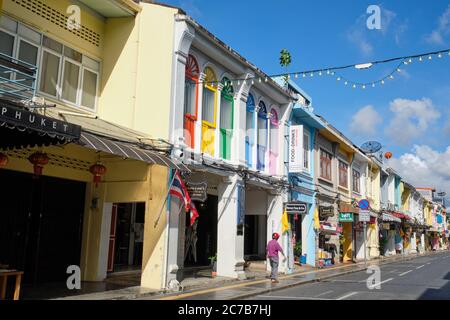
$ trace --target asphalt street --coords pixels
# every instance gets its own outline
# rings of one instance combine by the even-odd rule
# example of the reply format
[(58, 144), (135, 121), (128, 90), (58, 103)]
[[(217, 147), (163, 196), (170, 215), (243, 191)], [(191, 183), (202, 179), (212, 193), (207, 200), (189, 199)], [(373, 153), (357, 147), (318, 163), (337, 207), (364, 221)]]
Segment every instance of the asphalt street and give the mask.
[(379, 289), (374, 286), (375, 282), (367, 280), (370, 276), (372, 281), (375, 274), (363, 271), (333, 278), (319, 282), (301, 285), (248, 298), (247, 300), (432, 300), (443, 299), (450, 300), (450, 253), (447, 251), (440, 254), (416, 258), (408, 261), (401, 261), (380, 266), (380, 274)]

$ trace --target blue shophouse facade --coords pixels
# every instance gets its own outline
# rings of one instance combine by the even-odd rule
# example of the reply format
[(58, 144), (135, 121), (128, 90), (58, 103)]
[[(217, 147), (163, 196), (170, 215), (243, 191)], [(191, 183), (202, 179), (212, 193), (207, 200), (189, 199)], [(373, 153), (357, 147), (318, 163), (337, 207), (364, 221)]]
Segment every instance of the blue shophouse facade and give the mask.
[[(311, 98), (299, 87), (292, 80), (289, 84), (289, 89), (302, 98), (296, 102), (293, 106), (289, 123), (289, 126), (303, 126), (304, 156), (304, 167), (301, 173), (293, 173), (288, 171), (288, 176), (291, 186), (290, 197), (290, 201), (299, 201), (307, 204), (307, 213), (303, 215), (289, 218), (293, 229), (293, 234), (297, 236), (297, 242), (301, 239), (302, 255), (307, 265), (315, 266), (316, 256), (316, 231), (314, 228), (314, 214), (316, 207), (316, 190), (314, 182), (315, 166), (315, 147), (316, 131), (325, 128), (325, 124), (315, 115), (313, 111)], [(288, 143), (290, 138), (288, 134)]]

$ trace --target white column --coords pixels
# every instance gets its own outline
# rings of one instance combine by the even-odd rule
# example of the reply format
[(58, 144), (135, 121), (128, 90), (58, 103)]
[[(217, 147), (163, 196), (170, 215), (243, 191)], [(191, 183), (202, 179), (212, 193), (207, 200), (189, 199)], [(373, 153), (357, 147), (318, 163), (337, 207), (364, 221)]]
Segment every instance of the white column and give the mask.
[(202, 131), (202, 108), (204, 84), (205, 76), (207, 76), (203, 73), (200, 73), (199, 78), (198, 98), (197, 113), (197, 120), (195, 124), (194, 149), (196, 153), (201, 153)]
[(219, 82), (217, 89), (216, 96), (217, 94), (216, 115), (216, 122), (214, 148), (214, 157), (219, 159), (220, 157), (221, 159), (220, 152), (220, 147), (221, 135), (220, 131), (221, 111), (221, 92), (223, 88), (223, 84)]
[(230, 177), (224, 178), (222, 182), (218, 185), (218, 191), (219, 199), (218, 206), (217, 263), (217, 276), (236, 278), (245, 278), (244, 269), (244, 235), (237, 235), (238, 192), (241, 182), (238, 174)]
[(266, 123), (267, 127), (266, 138), (267, 143), (266, 144), (265, 163), (265, 172), (268, 173), (270, 172), (270, 160), (271, 140), (271, 134), (273, 134), (271, 131), (271, 114), (269, 110), (267, 114), (267, 119)]
[(169, 139), (176, 146), (184, 147), (186, 146), (184, 138), (184, 98), (185, 76), (185, 66), (191, 44), (195, 36), (195, 32), (193, 28), (189, 26), (184, 22), (177, 22), (175, 25), (174, 36), (175, 34), (173, 62), (174, 67), (172, 73), (171, 103), (170, 114)]
[(247, 113), (246, 104), (248, 95), (245, 91), (240, 94), (236, 94), (234, 98), (235, 105), (234, 106), (234, 124), (232, 140), (232, 151), (233, 149), (231, 160), (236, 164), (242, 166), (246, 166), (245, 142), (246, 132), (246, 119)]
[(184, 217), (182, 213), (180, 216), (180, 212), (181, 201), (175, 197), (171, 197), (170, 200), (169, 227), (168, 225), (169, 239), (167, 251), (166, 284), (165, 284), (168, 288), (169, 283), (174, 280), (179, 280), (179, 269), (184, 266), (184, 224), (180, 224), (180, 217)]
[(253, 118), (254, 124), (254, 143), (252, 149), (252, 160), (253, 158), (252, 165), (252, 169), (257, 170), (258, 154), (257, 150), (258, 142), (258, 129), (259, 131), (258, 124), (258, 118), (259, 106), (255, 106), (254, 115), (253, 114), (254, 120)]
[[(283, 235), (282, 232), (282, 225), (281, 223), (283, 211), (283, 204), (286, 195), (280, 194), (269, 194), (267, 198), (268, 199), (267, 226), (267, 236), (266, 243), (272, 239), (272, 234), (275, 232), (280, 234), (279, 242), (283, 249), (286, 256), (287, 254), (287, 250), (286, 241), (287, 233)], [(280, 253), (280, 257), (279, 272), (285, 273), (287, 269), (287, 260), (283, 264), (283, 259)], [(270, 271), (270, 265), (267, 261), (267, 271)]]

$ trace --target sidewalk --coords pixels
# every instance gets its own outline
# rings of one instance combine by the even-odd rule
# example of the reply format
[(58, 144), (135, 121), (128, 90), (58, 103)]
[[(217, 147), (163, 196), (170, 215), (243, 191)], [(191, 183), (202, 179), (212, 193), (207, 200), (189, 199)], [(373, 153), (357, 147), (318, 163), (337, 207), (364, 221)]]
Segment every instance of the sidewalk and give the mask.
[[(322, 269), (312, 268), (308, 270), (303, 270), (287, 275), (280, 276), (278, 284), (272, 284), (268, 278), (265, 271), (256, 271), (252, 273), (253, 279), (249, 280), (242, 280), (219, 277), (213, 278), (188, 278), (181, 282), (183, 290), (179, 292), (151, 290), (143, 288), (139, 286), (122, 289), (82, 295), (59, 298), (58, 300), (113, 300), (144, 299), (148, 300), (159, 299), (167, 300), (178, 299), (196, 299), (200, 300), (205, 299), (221, 299), (225, 300), (242, 299), (256, 295), (283, 289), (307, 283), (319, 281), (338, 276), (365, 270), (364, 261), (351, 264), (342, 264), (334, 267), (330, 267)], [(438, 251), (419, 254), (412, 254), (405, 256), (401, 255), (397, 255), (389, 257), (382, 257), (368, 261), (366, 265), (377, 265), (410, 260), (418, 257), (438, 254), (446, 251)]]

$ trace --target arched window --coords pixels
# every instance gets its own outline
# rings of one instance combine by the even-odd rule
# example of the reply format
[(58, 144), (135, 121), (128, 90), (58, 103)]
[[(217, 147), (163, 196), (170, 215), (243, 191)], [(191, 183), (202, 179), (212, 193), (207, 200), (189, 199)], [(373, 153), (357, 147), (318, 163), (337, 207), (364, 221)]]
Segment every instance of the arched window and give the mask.
[(255, 101), (253, 95), (249, 94), (247, 99), (246, 108), (246, 144), (245, 148), (247, 165), (252, 168), (253, 159), (252, 152), (254, 145), (254, 125), (255, 105)]
[(220, 139), (220, 149), (221, 157), (225, 159), (231, 159), (231, 146), (233, 125), (234, 107), (234, 93), (233, 88), (231, 82), (228, 78), (224, 77), (222, 81), (223, 88), (221, 93), (220, 114), (220, 131), (221, 135)]
[(269, 172), (274, 175), (277, 174), (278, 159), (279, 153), (279, 120), (277, 111), (273, 107), (270, 112), (270, 140), (269, 163)]
[(261, 170), (261, 171), (265, 170), (265, 158), (267, 147), (267, 110), (265, 105), (263, 101), (261, 101), (258, 106), (259, 108), (258, 112), (257, 135), (257, 170)]
[(184, 103), (184, 118), (185, 140), (187, 145), (192, 148), (194, 147), (195, 122), (197, 119), (197, 117), (198, 86), (197, 85), (199, 74), (199, 69), (198, 64), (195, 58), (191, 55), (189, 55), (186, 63), (185, 72), (185, 80)]
[(202, 152), (214, 155), (215, 127), (216, 129), (216, 103), (217, 83), (217, 79), (214, 72), (210, 67), (206, 67), (204, 71), (205, 77), (205, 85), (203, 89), (202, 102)]

